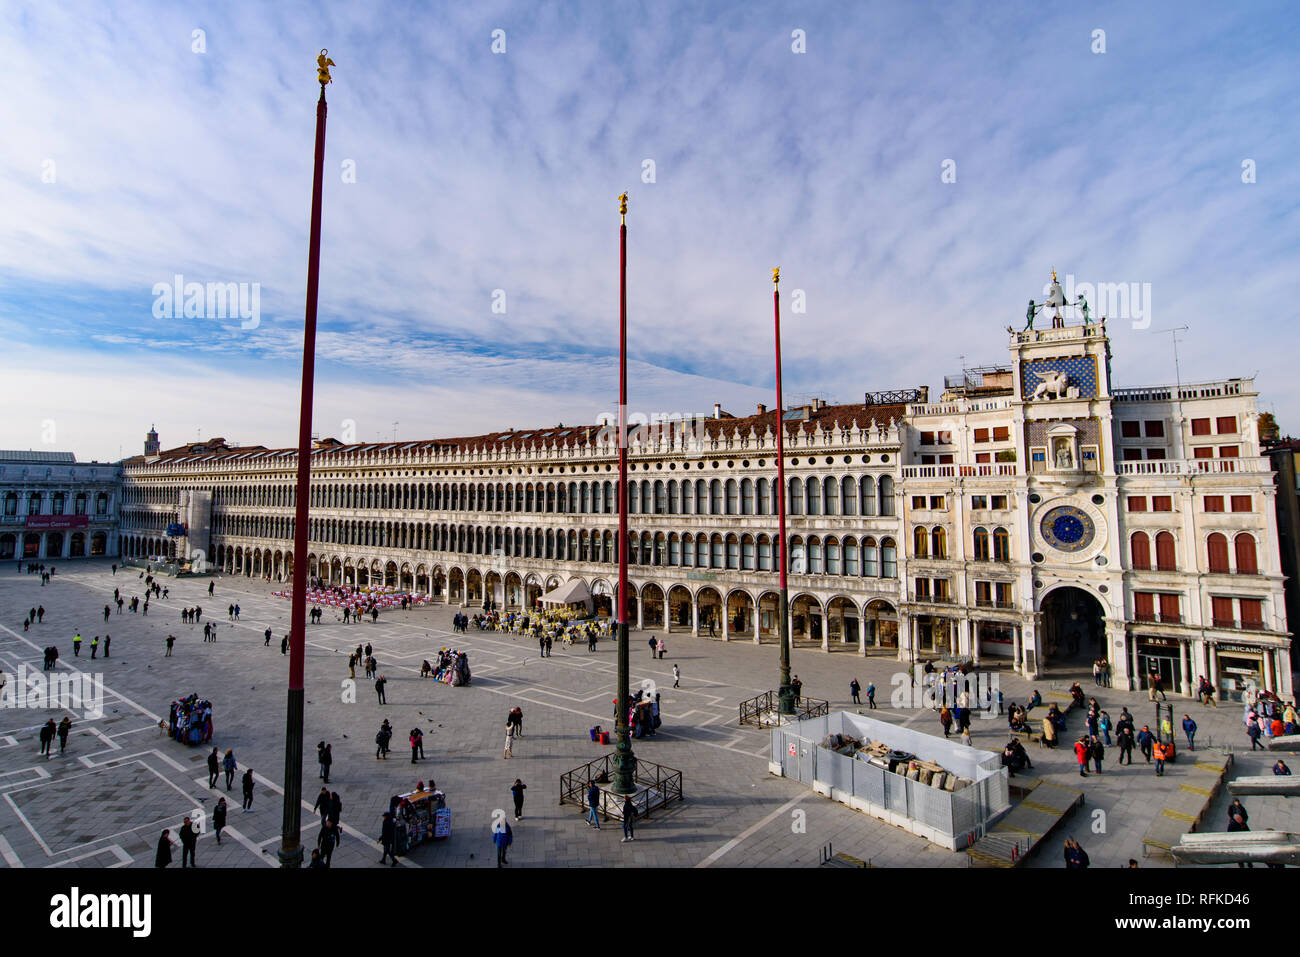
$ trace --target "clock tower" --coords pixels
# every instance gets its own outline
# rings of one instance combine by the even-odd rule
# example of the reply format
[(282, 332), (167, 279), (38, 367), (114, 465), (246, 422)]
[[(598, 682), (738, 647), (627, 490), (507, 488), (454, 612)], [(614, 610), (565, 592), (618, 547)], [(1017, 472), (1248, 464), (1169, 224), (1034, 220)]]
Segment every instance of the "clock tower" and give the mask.
[[(1027, 526), (1020, 531), (1031, 555), (1024, 594), (1032, 597), (1034, 616), (1025, 633), (1025, 673), (1033, 678), (1052, 664), (1083, 667), (1096, 658), (1110, 658), (1121, 677), (1125, 617), (1116, 469), (1113, 457), (1109, 346), (1104, 319), (1091, 322), (1085, 302), (1067, 303), (1054, 273), (1046, 302), (1037, 306), (1031, 301), (1025, 329), (1011, 332), (1013, 432), (1026, 477), (1018, 514)], [(1050, 312), (1051, 328), (1033, 328), (1038, 310)]]

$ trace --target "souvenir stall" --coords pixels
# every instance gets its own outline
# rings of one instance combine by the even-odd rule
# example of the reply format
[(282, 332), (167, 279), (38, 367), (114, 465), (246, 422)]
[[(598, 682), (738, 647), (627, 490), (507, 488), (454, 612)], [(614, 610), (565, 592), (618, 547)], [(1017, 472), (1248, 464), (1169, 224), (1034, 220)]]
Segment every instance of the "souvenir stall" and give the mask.
[(433, 840), (440, 840), (449, 837), (451, 832), (451, 811), (446, 806), (444, 793), (431, 785), (426, 789), (421, 781), (417, 790), (397, 796), (398, 803), (395, 815), (396, 841), (395, 849), (398, 854), (404, 854), (417, 845)]
[(211, 701), (199, 699), (196, 693), (171, 703), (169, 711), (168, 728), (168, 736), (187, 745), (205, 744), (210, 742), (213, 734), (212, 708)]
[(440, 649), (434, 680), (454, 686), (465, 686), (470, 684), (471, 676), (467, 653), (448, 648)]

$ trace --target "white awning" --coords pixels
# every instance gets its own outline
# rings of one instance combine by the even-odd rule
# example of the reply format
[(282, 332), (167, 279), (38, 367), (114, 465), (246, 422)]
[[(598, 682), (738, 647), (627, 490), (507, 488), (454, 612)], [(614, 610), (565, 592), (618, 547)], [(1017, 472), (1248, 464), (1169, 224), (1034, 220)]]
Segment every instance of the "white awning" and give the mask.
[(590, 593), (584, 581), (580, 579), (574, 579), (566, 584), (558, 587), (542, 596), (542, 603), (566, 605), (590, 601)]

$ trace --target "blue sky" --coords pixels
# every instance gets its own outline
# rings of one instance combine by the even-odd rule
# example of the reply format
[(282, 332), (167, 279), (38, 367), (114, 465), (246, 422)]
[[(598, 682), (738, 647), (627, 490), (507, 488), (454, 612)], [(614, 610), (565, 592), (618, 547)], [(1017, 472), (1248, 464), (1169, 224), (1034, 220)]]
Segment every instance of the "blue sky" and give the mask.
[[(1121, 387), (1174, 380), (1169, 327), (1188, 325), (1179, 349), (1184, 382), (1257, 374), (1261, 406), (1300, 431), (1300, 389), (1292, 372), (1300, 297), (1296, 102), (1300, 102), (1300, 8), (1293, 4), (1104, 4), (1085, 8), (947, 3), (195, 4), (0, 4), (0, 279), (0, 332), (10, 358), (0, 379), (0, 448), (59, 448), (101, 460), (135, 452), (152, 422), (168, 446), (202, 435), (280, 446), (295, 442), (314, 121), (314, 54), (326, 46), (335, 62), (327, 139), (315, 431), (337, 435), (352, 420), (361, 439), (435, 437), (596, 419), (616, 397), (617, 193), (629, 189), (630, 405), (641, 412), (747, 411), (773, 399), (769, 266), (782, 266), (783, 292), (804, 291), (807, 312), (785, 314), (786, 393), (857, 402), (865, 390), (941, 384), (944, 373), (1007, 359), (1005, 326), (1018, 326), (1054, 268), (1083, 282), (1150, 284), (1150, 328), (1113, 318), (1114, 380)], [(212, 318), (155, 318), (153, 286), (178, 274), (196, 282), (259, 283), (259, 325)], [(493, 30), (504, 30), (505, 53), (492, 53)], [(492, 311), (494, 290), (505, 291), (505, 314)]]

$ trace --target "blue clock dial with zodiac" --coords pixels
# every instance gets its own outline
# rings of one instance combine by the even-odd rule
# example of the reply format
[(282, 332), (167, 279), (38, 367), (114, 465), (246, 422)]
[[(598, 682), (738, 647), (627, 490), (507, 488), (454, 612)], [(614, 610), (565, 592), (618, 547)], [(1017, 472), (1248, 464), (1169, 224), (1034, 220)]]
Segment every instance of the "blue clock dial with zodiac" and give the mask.
[(1092, 518), (1084, 511), (1074, 506), (1065, 505), (1053, 508), (1044, 516), (1040, 524), (1040, 532), (1043, 540), (1052, 547), (1064, 552), (1076, 552), (1087, 548), (1095, 538), (1096, 529)]

